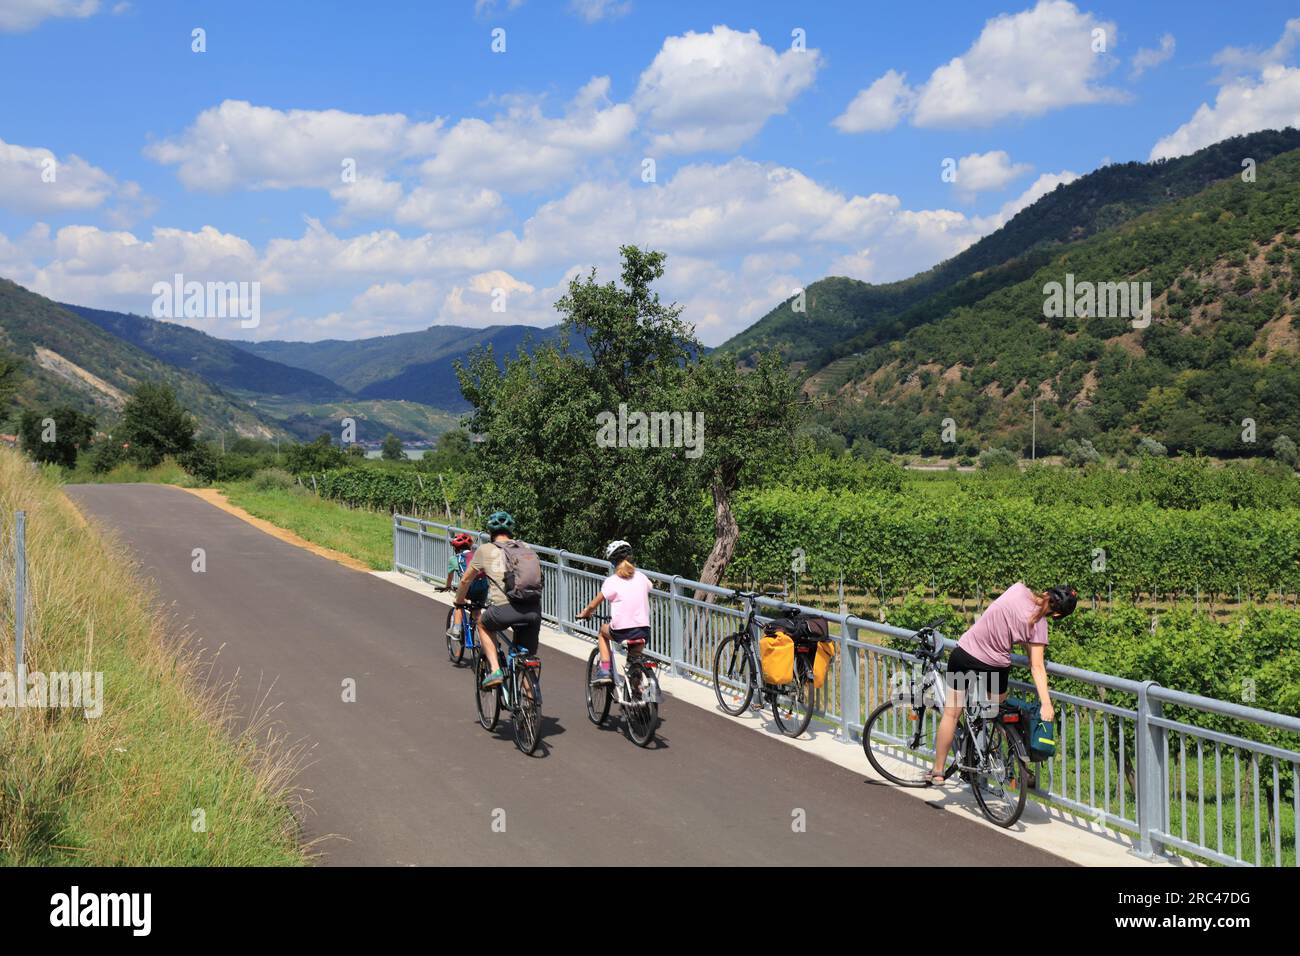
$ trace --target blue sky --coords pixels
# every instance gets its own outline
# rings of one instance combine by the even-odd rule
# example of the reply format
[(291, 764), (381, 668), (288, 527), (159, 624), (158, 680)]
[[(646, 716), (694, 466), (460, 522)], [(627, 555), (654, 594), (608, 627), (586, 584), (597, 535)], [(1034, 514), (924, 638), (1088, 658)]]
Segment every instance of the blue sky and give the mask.
[[(423, 3), (180, 3), (157, 0), (0, 0), (0, 274), (59, 300), (149, 314), (154, 283), (180, 273), (188, 280), (261, 282), (262, 322), (251, 334), (227, 319), (190, 320), (216, 336), (267, 338), (350, 338), (448, 324), (552, 323), (554, 301), (571, 276), (593, 267), (612, 277), (621, 241), (655, 246), (670, 254), (663, 292), (682, 303), (706, 344), (718, 344), (798, 288), (828, 273), (887, 282), (929, 267), (987, 234), (1042, 192), (1111, 161), (1179, 155), (1238, 132), (1300, 123), (1300, 18), (1293, 2), (807, 3), (610, 0), (440, 0)], [(193, 29), (205, 30), (206, 51), (193, 52)], [(944, 159), (955, 161), (956, 182), (942, 176)], [(504, 30), (504, 53), (491, 50), (496, 29)]]

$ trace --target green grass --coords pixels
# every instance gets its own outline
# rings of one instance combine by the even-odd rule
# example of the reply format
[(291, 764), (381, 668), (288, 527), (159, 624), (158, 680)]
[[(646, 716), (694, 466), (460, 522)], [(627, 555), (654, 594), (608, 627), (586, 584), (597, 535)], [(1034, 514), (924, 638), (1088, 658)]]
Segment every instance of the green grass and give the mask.
[[(205, 866), (302, 865), (308, 861), (292, 811), (295, 754), (273, 739), (264, 715), (237, 733), (219, 691), (205, 689), (198, 660), (167, 627), (123, 551), (84, 524), (48, 474), (34, 476), (21, 455), (0, 450), (0, 513), (28, 512), (29, 611), (26, 650), (28, 672), (103, 672), (102, 714), (96, 717), (73, 708), (16, 708), (0, 711), (0, 865), (201, 865)], [(0, 660), (13, 661), (13, 568), (2, 567), (0, 572)]]
[(47, 473), (66, 484), (93, 483), (148, 483), (171, 484), (183, 487), (194, 487), (199, 484), (171, 458), (165, 458), (161, 464), (152, 468), (145, 468), (133, 463), (122, 463), (106, 473), (94, 473), (88, 465), (80, 461), (75, 469), (67, 470), (47, 465)]
[(231, 502), (256, 516), (297, 534), (308, 541), (353, 557), (375, 570), (391, 570), (393, 551), (391, 518), (389, 514), (349, 508), (339, 503), (323, 499), (302, 488), (264, 490), (249, 482), (228, 483), (221, 488)]

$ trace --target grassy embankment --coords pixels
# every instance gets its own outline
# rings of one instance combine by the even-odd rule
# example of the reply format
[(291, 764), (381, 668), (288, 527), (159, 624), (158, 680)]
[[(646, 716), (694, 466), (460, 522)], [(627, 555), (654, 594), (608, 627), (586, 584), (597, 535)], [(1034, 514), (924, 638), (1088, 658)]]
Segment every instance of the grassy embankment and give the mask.
[(13, 513), (26, 510), (29, 595), (26, 662), (29, 672), (103, 672), (102, 716), (88, 718), (73, 708), (5, 708), (0, 711), (0, 864), (18, 865), (302, 865), (307, 859), (291, 809), (293, 755), (281, 747), (265, 717), (236, 733), (220, 693), (203, 687), (196, 658), (169, 630), (121, 551), (86, 525), (50, 477), (30, 467), (19, 454), (0, 450), (0, 518), (5, 534), (0, 576), (0, 669), (14, 668)]

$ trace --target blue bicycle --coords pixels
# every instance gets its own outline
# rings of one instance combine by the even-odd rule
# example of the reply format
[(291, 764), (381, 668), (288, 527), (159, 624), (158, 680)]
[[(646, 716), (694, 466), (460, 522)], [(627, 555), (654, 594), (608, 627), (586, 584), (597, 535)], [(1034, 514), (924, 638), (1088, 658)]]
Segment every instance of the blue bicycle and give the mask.
[[(466, 652), (470, 654), (470, 668), (476, 671), (479, 649), (476, 635), (478, 615), (488, 606), (484, 601), (471, 600), (455, 605), (448, 610), (446, 630), (447, 650), (450, 661), (458, 667), (464, 659)], [(460, 628), (458, 632), (453, 629), (454, 611), (457, 606), (462, 610)]]
[(497, 643), (498, 658), (503, 663), (504, 681), (498, 686), (487, 688), (482, 685), (490, 670), (486, 655), (478, 653), (475, 665), (476, 708), (480, 725), (489, 732), (496, 727), (502, 708), (512, 713), (514, 741), (518, 749), (526, 755), (532, 755), (540, 741), (541, 720), (540, 659), (526, 652), (499, 631), (494, 637), (503, 640), (509, 647), (504, 658), (500, 652), (500, 642)]

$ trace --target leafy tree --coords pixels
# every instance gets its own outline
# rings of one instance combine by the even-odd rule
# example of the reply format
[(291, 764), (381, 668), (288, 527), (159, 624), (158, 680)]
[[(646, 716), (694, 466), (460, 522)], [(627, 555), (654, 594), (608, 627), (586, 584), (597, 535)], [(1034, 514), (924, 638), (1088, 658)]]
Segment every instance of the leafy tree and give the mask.
[[(664, 274), (664, 255), (624, 245), (620, 282), (597, 283), (595, 273), (573, 280), (556, 307), (563, 315), (561, 341), (498, 363), (490, 349), (477, 351), (458, 370), (463, 394), (473, 408), (466, 427), (486, 440), (467, 458), (472, 494), (483, 509), (504, 508), (517, 515), (526, 538), (559, 542), (571, 550), (593, 553), (614, 536), (632, 541), (644, 563), (667, 571), (695, 575), (701, 549), (694, 517), (704, 494), (715, 500), (715, 533), (707, 573), (719, 576), (735, 546), (729, 499), (760, 458), (775, 449), (790, 454), (794, 388), (774, 356), (747, 374), (728, 361), (701, 360), (702, 349), (677, 305), (665, 305), (650, 285)], [(569, 349), (572, 338), (580, 338), (586, 350)]]
[(382, 459), (388, 461), (401, 461), (405, 460), (402, 442), (394, 434), (390, 433), (383, 439), (381, 454)]
[(1005, 468), (1009, 467), (1013, 468), (1017, 466), (1018, 460), (1014, 452), (1002, 447), (996, 447), (984, 450), (979, 456), (979, 468), (984, 469)]
[(1164, 457), (1167, 453), (1167, 449), (1165, 445), (1149, 437), (1143, 437), (1138, 444), (1138, 454), (1156, 457)]
[(345, 454), (352, 459), (365, 459), (365, 450), (359, 443), (351, 443), (346, 447)]
[(1075, 467), (1082, 467), (1100, 461), (1101, 456), (1090, 441), (1086, 439), (1079, 440), (1069, 439), (1063, 444), (1062, 449), (1067, 463)]
[(178, 458), (178, 463), (190, 475), (206, 483), (210, 483), (218, 479), (221, 466), (222, 457), (210, 442), (197, 442), (190, 450), (181, 454)]
[(117, 433), (129, 445), (130, 457), (145, 467), (154, 467), (167, 455), (178, 456), (193, 449), (196, 426), (195, 419), (180, 405), (170, 384), (145, 382), (138, 387), (126, 404)]
[(331, 435), (324, 433), (310, 443), (289, 446), (285, 451), (286, 467), (293, 474), (313, 473), (341, 467), (347, 462), (347, 457), (341, 449), (333, 445)]
[(1295, 442), (1285, 434), (1278, 436), (1272, 444), (1272, 448), (1275, 458), (1279, 461), (1293, 468), (1300, 462), (1300, 453)]
[(6, 418), (11, 403), (21, 381), (24, 365), (21, 359), (11, 353), (0, 350), (0, 418)]
[(90, 452), (90, 464), (93, 474), (105, 474), (128, 459), (128, 453), (124, 442), (115, 437), (102, 440), (94, 444)]
[(65, 405), (54, 409), (47, 414), (31, 410), (24, 411), (20, 419), (18, 432), (24, 449), (32, 459), (38, 462), (56, 464), (69, 469), (75, 467), (79, 450), (89, 446), (93, 437), (96, 423), (94, 418), (83, 414), (73, 407)]

